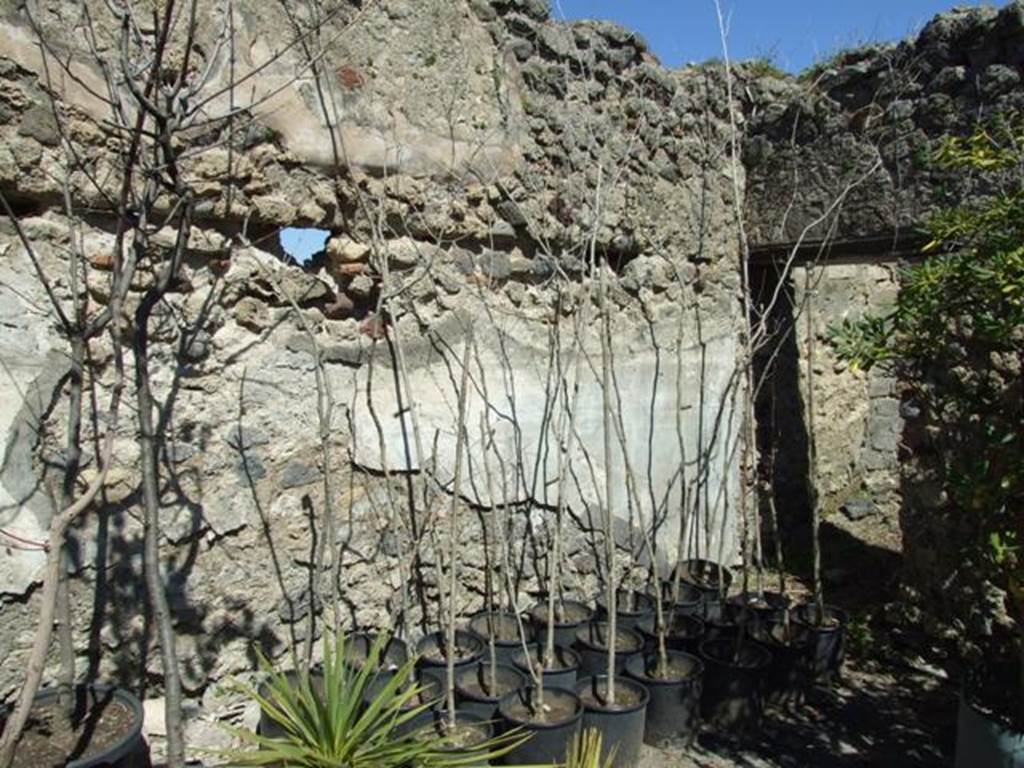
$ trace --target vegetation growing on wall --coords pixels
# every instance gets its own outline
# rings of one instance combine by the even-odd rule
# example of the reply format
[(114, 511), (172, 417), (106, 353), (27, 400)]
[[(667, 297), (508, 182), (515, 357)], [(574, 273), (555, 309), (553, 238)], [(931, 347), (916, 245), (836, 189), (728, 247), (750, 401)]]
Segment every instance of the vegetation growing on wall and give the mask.
[[(923, 413), (927, 443), (931, 448), (956, 526), (970, 533), (964, 543), (962, 572), (974, 568), (974, 576), (1005, 588), (1016, 615), (1021, 671), (1020, 721), (1024, 724), (1024, 559), (1021, 549), (1024, 526), (1024, 390), (1024, 173), (1024, 122), (1017, 116), (1000, 119), (964, 138), (947, 137), (933, 156), (937, 167), (966, 176), (971, 193), (961, 202), (939, 211), (928, 224), (931, 239), (924, 251), (935, 254), (908, 272), (894, 310), (885, 316), (868, 316), (834, 330), (833, 337), (839, 355), (859, 367), (889, 366), (909, 382)], [(976, 660), (991, 659), (992, 645), (1001, 646), (998, 626), (989, 638), (966, 638)]]

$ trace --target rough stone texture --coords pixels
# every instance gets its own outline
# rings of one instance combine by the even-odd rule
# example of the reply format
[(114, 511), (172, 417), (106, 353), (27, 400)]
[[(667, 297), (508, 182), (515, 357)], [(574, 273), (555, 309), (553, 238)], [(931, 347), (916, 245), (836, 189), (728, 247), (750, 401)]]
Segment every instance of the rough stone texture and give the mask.
[[(507, 471), (479, 455), (480, 414), (487, 413), (502, 457), (536, 457), (502, 495), (516, 501), (507, 538), (525, 565), (523, 600), (535, 599), (555, 486), (550, 424), (543, 425), (544, 376), (552, 348), (565, 350), (563, 371), (581, 360), (579, 436), (570, 471), (565, 577), (572, 590), (590, 599), (597, 593), (603, 477), (612, 471), (619, 557), (632, 578), (641, 569), (635, 516), (677, 501), (681, 478), (702, 514), (689, 550), (735, 556), (741, 283), (734, 189), (742, 191), (753, 242), (786, 241), (831, 230), (846, 238), (915, 223), (934, 202), (943, 179), (911, 161), (939, 133), (965, 128), (981, 98), (999, 109), (1016, 103), (1015, 68), (1024, 56), (1018, 15), (964, 10), (936, 20), (916, 42), (845, 55), (814, 81), (736, 74), (745, 162), (730, 166), (724, 72), (717, 65), (670, 71), (659, 66), (636, 34), (605, 22), (556, 23), (537, 0), (392, 1), (349, 7), (330, 23), (325, 88), (340, 111), (326, 119), (309, 76), (289, 81), (301, 62), (295, 49), (253, 81), (253, 94), (274, 94), (236, 134), (212, 134), (184, 169), (199, 198), (182, 278), (153, 322), (156, 395), (172, 402), (163, 428), (163, 566), (181, 641), (186, 687), (202, 724), (224, 677), (254, 668), (254, 642), (276, 657), (305, 636), (309, 612), (324, 611), (309, 595), (324, 505), (321, 474), (331, 473), (340, 546), (324, 563), (337, 577), (345, 626), (383, 627), (405, 612), (413, 636), (436, 620), (438, 553), (428, 535), (421, 549), (424, 605), (403, 606), (401, 579), (409, 567), (407, 514), (445, 526), (451, 513), (450, 487), (419, 503), (424, 458), (436, 459), (441, 483), (451, 474), (456, 437), (452, 419), (463, 344), (473, 328), (468, 472), (461, 493), (484, 510), (462, 508), (460, 548), (465, 561), (460, 613), (479, 608), (484, 594), (482, 524)], [(53, 509), (46, 492), (57, 479), (63, 423), (60, 374), (65, 349), (22, 246), (7, 225), (0, 230), (0, 350), (5, 371), (0, 388), (0, 527), (32, 540), (42, 536)], [(104, 502), (75, 531), (73, 600), (82, 666), (89, 675), (138, 684), (143, 656), (150, 680), (159, 680), (159, 658), (146, 635), (134, 424), (129, 413), (118, 426), (114, 466)], [(827, 321), (882, 304), (896, 287), (885, 268), (828, 266), (812, 319), (822, 361), (813, 374), (823, 490), (833, 509), (869, 495), (887, 521), (899, 499), (890, 483), (902, 416), (890, 382), (839, 375), (822, 336)], [(69, 221), (61, 214), (63, 156), (38, 108), (45, 105), (39, 51), (13, 3), (0, 5), (0, 189), (21, 207), (19, 217), (65, 301)], [(38, 594), (31, 589), (41, 556), (3, 539), (0, 696), (11, 690), (25, 657)], [(622, 466), (603, 466), (596, 372), (600, 364), (592, 253), (607, 257), (616, 386), (624, 421), (613, 442), (641, 478), (632, 503)], [(63, 93), (68, 134), (112, 192), (120, 181), (95, 98), (71, 82)], [(84, 211), (90, 302), (104, 304), (113, 237), (104, 197), (81, 175), (71, 175), (72, 193)], [(240, 18), (241, 66), (259, 65), (291, 26), (282, 5), (243, 3)], [(102, 92), (70, 5), (44, 2), (39, 22), (75, 55), (76, 78)], [(276, 229), (319, 224), (332, 234), (323, 251), (301, 267), (283, 260)], [(101, 403), (112, 378), (110, 341), (96, 341), (94, 380)], [(316, 374), (318, 359), (334, 401), (321, 447)], [(217, 30), (220, 5), (203, 3), (205, 35)], [(659, 532), (663, 555), (673, 556), (676, 542), (672, 521)], [(332, 152), (328, 122), (346, 147), (347, 164)], [(863, 176), (837, 208), (836, 192)], [(394, 347), (404, 353), (408, 387), (396, 362)], [(565, 349), (578, 327), (583, 351)], [(422, 451), (410, 434), (415, 421), (422, 430)], [(244, 223), (253, 247), (235, 237)], [(674, 472), (685, 448), (685, 478)]]
[[(912, 234), (936, 208), (978, 193), (971, 180), (937, 167), (929, 160), (942, 135), (970, 133), (979, 119), (1020, 110), (1024, 97), (1019, 74), (1024, 63), (1024, 3), (1010, 2), (1002, 8), (960, 7), (935, 17), (917, 36), (900, 43), (848, 50), (797, 77), (748, 77), (742, 91), (747, 119), (744, 147), (746, 214), (752, 242), (760, 244), (874, 238), (878, 244)], [(851, 251), (841, 264), (823, 267), (814, 323), (819, 359), (813, 378), (820, 485), (825, 510), (835, 524), (869, 536), (880, 546), (902, 548), (908, 602), (924, 606), (930, 635), (944, 634), (956, 613), (933, 585), (948, 584), (960, 557), (959, 543), (968, 535), (950, 516), (935, 479), (912, 454), (927, 455), (926, 441), (918, 440), (900, 455), (919, 410), (899, 382), (836, 369), (820, 321), (855, 316), (870, 308), (885, 308), (899, 285), (876, 270), (898, 258), (883, 246), (864, 258)], [(800, 367), (800, 379), (790, 378), (791, 394), (800, 386), (801, 398), (784, 411), (789, 434), (801, 436), (789, 468), (775, 467), (776, 499), (795, 507), (793, 500), (806, 499), (806, 428), (803, 412), (808, 380)], [(856, 521), (835, 512), (850, 500), (867, 499), (877, 504), (882, 525), (871, 516)], [(797, 322), (798, 346), (788, 354), (806, 354), (806, 325), (802, 318)], [(793, 274), (792, 290), (800, 292), (800, 270)]]
[[(932, 209), (955, 196), (962, 180), (933, 167), (926, 160), (938, 137), (949, 133), (966, 134), (980, 115), (1020, 108), (1024, 100), (1017, 73), (1024, 62), (1024, 19), (1019, 2), (1010, 2), (1003, 8), (961, 7), (936, 17), (913, 40), (846, 51), (795, 78), (762, 78), (751, 83), (746, 93), (751, 116), (744, 153), (748, 174), (746, 205), (755, 243), (796, 241), (801, 235), (820, 239), (830, 232), (839, 239), (882, 234), (919, 225)], [(832, 206), (838, 195), (849, 187), (841, 206)], [(788, 209), (785, 216), (776, 215), (783, 205)]]
[[(809, 431), (815, 437), (817, 489), (824, 519), (842, 524), (844, 518), (853, 524), (868, 516), (841, 512), (848, 508), (861, 509), (864, 499), (876, 506), (882, 520), (871, 521), (876, 533), (887, 527), (884, 545), (899, 550), (901, 497), (900, 486), (900, 447), (904, 424), (895, 381), (875, 368), (869, 372), (853, 371), (837, 360), (828, 338), (828, 330), (845, 320), (884, 312), (894, 304), (899, 288), (898, 266), (893, 263), (852, 263), (793, 269), (794, 300), (798, 306), (806, 304), (805, 316), (795, 325), (801, 400), (806, 401), (809, 386), (813, 388), (814, 422)], [(809, 342), (808, 333), (814, 333), (813, 350)], [(814, 352), (808, 372), (808, 355)]]
[[(415, 413), (444, 478), (455, 448), (452, 408), (463, 342), (472, 326), (476, 340), (470, 378), (475, 397), (489, 387), (497, 447), (530, 461), (506, 496), (516, 502), (509, 541), (524, 566), (522, 601), (536, 599), (556, 482), (542, 375), (556, 327), (567, 372), (580, 360), (581, 393), (563, 568), (569, 588), (589, 599), (597, 594), (605, 472), (612, 472), (619, 561), (629, 578), (643, 576), (638, 514), (677, 504), (683, 480), (703, 517), (687, 547), (731, 561), (735, 555), (736, 349), (739, 283), (722, 73), (662, 70), (634, 35), (612, 24), (549, 22), (543, 2), (478, 5), (471, 15), (459, 3), (395, 1), (348, 9), (325, 34), (337, 34), (326, 61), (348, 160), (339, 174), (312, 82), (302, 78), (273, 97), (237, 135), (212, 135), (184, 169), (199, 198), (182, 278), (153, 321), (154, 388), (158, 399), (172, 403), (163, 430), (163, 564), (181, 645), (187, 695), (199, 701), (227, 676), (254, 668), (253, 642), (275, 657), (306, 635), (310, 611), (324, 613), (326, 596), (313, 605), (308, 591), (324, 507), (322, 475), (331, 472), (340, 547), (324, 565), (338, 570), (345, 625), (371, 628), (391, 625), (402, 610), (410, 538), (395, 515), (427, 516), (443, 528), (450, 513), (450, 489), (440, 489), (427, 509), (409, 508), (408, 436), (395, 426)], [(119, 424), (106, 502), (75, 530), (75, 626), (86, 674), (138, 685), (145, 635), (135, 427), (130, 409)], [(0, 283), (0, 344), (20, 365), (2, 409), (7, 450), (2, 484), (11, 497), (2, 527), (29, 538), (42, 537), (53, 504), (16, 504), (25, 488), (53, 488), (60, 465), (39, 460), (60, 453), (64, 411), (47, 353), (65, 354), (23, 247), (7, 228), (0, 241), (11, 278)], [(0, 190), (29, 209), (21, 218), (65, 302), (69, 222), (61, 212), (62, 154), (32, 110), (49, 105), (39, 82), (40, 54), (16, 9), (4, 6), (0, 34)], [(616, 458), (624, 445), (639, 482), (629, 498), (620, 458), (605, 468), (601, 446), (597, 290), (589, 262), (589, 246), (607, 257), (616, 383), (625, 428), (613, 437)], [(11, 691), (29, 644), (39, 553), (11, 550), (4, 562), (1, 695)], [(106, 153), (100, 103), (72, 82), (65, 92), (66, 130), (114, 191), (117, 163)], [(250, 6), (241, 14), (240, 67), (258, 65), (290, 26), (281, 7)], [(464, 505), (459, 525), (464, 580), (459, 612), (479, 609), (484, 592), (481, 516)], [(99, 213), (85, 223), (90, 302), (105, 303), (114, 242), (110, 220)], [(38, 15), (44, 31), (68, 42), (81, 82), (99, 84), (76, 30), (82, 21), (65, 4), (53, 2)], [(429, 535), (420, 546), (423, 603), (405, 607), (412, 635), (437, 622), (437, 553)], [(301, 268), (283, 259), (275, 229), (318, 224), (331, 232), (324, 251)], [(475, 398), (468, 426), (472, 442), (463, 494), (487, 506), (494, 500), (477, 446), (482, 409)], [(324, 463), (317, 419), (316, 356), (333, 397)], [(294, 52), (255, 79), (254, 95), (270, 93), (299, 65)], [(110, 341), (94, 341), (99, 403), (112, 381)], [(105, 201), (86, 178), (72, 176), (72, 195), (102, 213)], [(412, 388), (397, 403), (395, 342), (402, 348)], [(35, 385), (43, 403), (27, 422), (18, 406)], [(663, 553), (671, 557), (677, 536), (670, 522), (659, 533)], [(508, 424), (515, 418), (527, 442), (511, 451)], [(375, 232), (359, 201), (369, 201), (386, 226)], [(378, 403), (385, 430), (381, 442), (366, 403)], [(159, 680), (158, 654), (149, 647), (146, 675)], [(217, 9), (204, 5), (204, 30), (217, 29)], [(690, 462), (683, 477), (676, 470), (681, 445)], [(159, 248), (174, 244), (170, 230), (153, 237)], [(243, 222), (255, 247), (234, 238)], [(580, 325), (583, 355), (569, 342)], [(380, 295), (391, 296), (386, 313), (376, 310)], [(131, 304), (150, 279), (141, 274)]]

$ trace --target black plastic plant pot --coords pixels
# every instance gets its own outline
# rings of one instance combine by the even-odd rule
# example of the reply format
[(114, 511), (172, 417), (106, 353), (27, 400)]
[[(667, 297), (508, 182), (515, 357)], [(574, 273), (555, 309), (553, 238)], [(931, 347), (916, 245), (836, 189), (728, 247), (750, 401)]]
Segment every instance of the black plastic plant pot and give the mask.
[[(433, 632), (423, 637), (417, 645), (418, 660), (417, 665), (420, 669), (429, 670), (445, 669), (447, 665), (447, 634), (442, 632)], [(482, 657), (484, 650), (484, 642), (475, 632), (458, 630), (455, 633), (455, 643), (454, 666), (458, 668), (473, 664)]]
[(580, 730), (583, 714), (583, 704), (574, 692), (561, 689), (546, 689), (544, 693), (543, 706), (538, 703), (536, 690), (531, 687), (517, 690), (500, 699), (498, 710), (504, 729), (520, 728), (530, 737), (503, 757), (502, 762), (507, 765), (548, 765), (563, 762), (570, 744)]
[(702, 684), (705, 666), (697, 656), (677, 651), (668, 651), (667, 664), (660, 669), (657, 653), (631, 658), (626, 667), (626, 675), (646, 686), (649, 696), (643, 741), (656, 747), (667, 741), (681, 740), (688, 744), (695, 738), (699, 727)]
[[(74, 692), (76, 712), (86, 713), (82, 736), (87, 742), (75, 745), (81, 756), (71, 760), (67, 754), (55, 754), (52, 750), (55, 745), (51, 733), (35, 732), (30, 722), (23, 733), (15, 759), (15, 765), (27, 765), (31, 766), (59, 764), (69, 768), (146, 768), (150, 765), (148, 745), (142, 735), (143, 721), (143, 708), (137, 697), (125, 690), (102, 684), (77, 685)], [(112, 738), (106, 745), (93, 747), (91, 742), (104, 718), (102, 713), (113, 712), (113, 708), (121, 709), (116, 719), (127, 723), (118, 727), (119, 735), (107, 734)], [(40, 691), (33, 700), (32, 712), (58, 707), (58, 688), (48, 688)], [(0, 734), (9, 714), (9, 708), (2, 708), (0, 712)], [(38, 747), (48, 752), (43, 755), (35, 745), (38, 740)]]
[(727, 613), (735, 623), (749, 627), (783, 620), (785, 612), (789, 607), (789, 599), (784, 595), (777, 592), (766, 591), (759, 595), (752, 593), (744, 593), (730, 597), (727, 601)]
[[(344, 653), (344, 660), (346, 664), (357, 671), (362, 669), (366, 662), (373, 644), (377, 641), (378, 635), (374, 633), (357, 633), (348, 636), (345, 640)], [(378, 671), (393, 673), (409, 660), (408, 645), (399, 638), (391, 637), (382, 650), (378, 665)]]
[[(520, 624), (515, 614), (506, 612), (484, 612), (475, 613), (469, 620), (469, 629), (484, 641), (483, 659), (487, 659), (489, 652), (489, 639), (493, 630), (495, 641), (495, 658), (500, 663), (510, 664), (514, 653), (522, 648), (522, 639), (520, 635)], [(528, 643), (534, 639), (535, 629), (530, 619), (523, 619), (522, 626)]]
[(477, 715), (488, 721), (493, 720), (496, 714), (498, 703), (502, 696), (527, 685), (528, 677), (512, 666), (500, 664), (494, 665), (493, 674), (488, 662), (484, 661), (477, 664), (461, 668), (456, 674), (455, 684), (459, 710)]
[(834, 606), (825, 605), (823, 621), (819, 616), (816, 605), (812, 603), (797, 606), (795, 620), (806, 627), (810, 635), (808, 654), (808, 661), (812, 677), (816, 682), (832, 683), (839, 677), (845, 654), (845, 635), (848, 616), (846, 612)]
[(782, 709), (792, 708), (802, 703), (811, 679), (808, 661), (810, 634), (804, 625), (793, 622), (781, 623), (763, 623), (750, 628), (750, 637), (765, 646), (772, 653), (772, 662), (764, 678), (763, 699), (766, 705)]
[(705, 640), (724, 638), (735, 638), (739, 633), (740, 626), (737, 622), (735, 613), (731, 611), (728, 603), (724, 603), (716, 599), (708, 598), (702, 605), (702, 617), (705, 627)]
[(720, 638), (706, 641), (701, 645), (701, 657), (705, 664), (705, 671), (701, 704), (701, 715), (704, 721), (721, 730), (750, 731), (760, 726), (762, 713), (761, 687), (764, 677), (772, 661), (772, 656), (768, 649), (754, 642), (746, 641), (739, 642), (737, 638)]
[[(581, 656), (581, 676), (598, 676), (608, 672), (609, 625), (602, 621), (593, 621), (576, 631), (576, 646)], [(628, 659), (643, 652), (644, 640), (638, 631), (617, 626), (615, 642), (615, 671), (620, 674), (624, 669)]]
[[(460, 761), (483, 751), (479, 748), (493, 736), (493, 724), (486, 719), (474, 713), (457, 708), (455, 714), (455, 725), (453, 730), (446, 709), (429, 710), (420, 713), (402, 725), (399, 735), (420, 734), (436, 743), (439, 757)], [(479, 763), (472, 764), (483, 766), (488, 765), (486, 760), (481, 759)]]
[(577, 681), (576, 690), (584, 709), (582, 724), (584, 730), (594, 728), (602, 734), (602, 748), (599, 766), (605, 766), (614, 749), (613, 768), (632, 768), (638, 764), (645, 731), (645, 722), (649, 696), (647, 689), (641, 682), (624, 677), (616, 677), (614, 702), (608, 697), (608, 676), (601, 675)]
[[(618, 626), (630, 629), (634, 629), (640, 624), (656, 615), (654, 601), (649, 594), (633, 590), (628, 590), (619, 588), (616, 595), (616, 612)], [(596, 600), (598, 620), (606, 620), (608, 616), (607, 603), (606, 597), (603, 595)]]
[[(258, 731), (260, 735), (272, 738), (279, 738), (286, 735), (285, 730), (265, 712), (261, 710), (258, 726)], [(322, 671), (318, 665), (308, 673), (310, 683), (317, 694), (322, 695), (324, 687)], [(258, 689), (260, 696), (273, 702), (275, 699), (275, 695), (268, 681), (261, 684)], [(293, 669), (283, 673), (291, 686), (299, 683), (299, 673)]]
[(667, 606), (674, 605), (675, 612), (684, 615), (700, 615), (701, 607), (705, 596), (703, 591), (691, 584), (680, 579), (678, 585), (678, 594), (675, 579), (669, 579), (662, 582), (662, 601)]
[(688, 559), (678, 564), (680, 580), (698, 589), (706, 599), (717, 600), (727, 594), (733, 578), (732, 572), (725, 566), (709, 560), (699, 559)]
[(974, 768), (982, 766), (991, 766), (1001, 768), (1020, 768), (1024, 763), (1024, 732), (990, 713), (986, 714), (962, 695), (959, 704), (957, 724), (955, 758), (955, 768)]
[[(542, 677), (545, 688), (557, 688), (565, 690), (573, 690), (580, 671), (581, 663), (580, 654), (572, 649), (555, 645), (554, 664), (545, 666), (542, 670)], [(521, 649), (513, 655), (513, 666), (530, 680), (530, 665), (527, 664), (524, 652)], [(534, 666), (541, 664), (543, 659), (543, 647), (536, 644), (530, 647), (530, 659)]]
[[(433, 709), (441, 708), (444, 704), (444, 684), (436, 669), (429, 671), (421, 671), (418, 679), (410, 679), (404, 683), (400, 690), (406, 691), (416, 685), (419, 690), (418, 694), (408, 699), (399, 710), (403, 712), (407, 712), (425, 705)], [(367, 706), (380, 694), (381, 690), (391, 678), (387, 676), (377, 676), (368, 683), (363, 693), (363, 705)], [(397, 729), (400, 734), (407, 732), (411, 721), (407, 721)]]
[[(666, 615), (666, 619), (670, 618), (671, 622), (666, 635), (666, 650), (680, 651), (696, 655), (699, 651), (699, 644), (705, 639), (706, 629), (705, 623), (700, 619), (694, 616), (675, 613), (670, 617)], [(644, 648), (646, 654), (656, 651), (658, 646), (658, 635), (654, 621), (642, 625), (637, 628), (644, 640)]]
[[(593, 609), (581, 602), (573, 600), (565, 600), (555, 606), (561, 610), (556, 615), (554, 626), (554, 641), (556, 645), (567, 647), (572, 646), (575, 640), (575, 633), (578, 628), (592, 620), (594, 615)], [(546, 602), (540, 602), (533, 607), (530, 612), (530, 617), (534, 624), (536, 638), (542, 643), (546, 641), (548, 606)]]

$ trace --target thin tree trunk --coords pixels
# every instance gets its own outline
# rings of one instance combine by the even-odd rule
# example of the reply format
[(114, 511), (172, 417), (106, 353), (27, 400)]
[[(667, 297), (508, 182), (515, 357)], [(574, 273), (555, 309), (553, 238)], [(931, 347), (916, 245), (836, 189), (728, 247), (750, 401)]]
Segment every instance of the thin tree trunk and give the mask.
[[(61, 495), (61, 508), (67, 508), (72, 504), (81, 460), (81, 421), (84, 369), (87, 344), (80, 333), (71, 338), (71, 365), (69, 385), (69, 396), (63, 479)], [(61, 554), (58, 581), (56, 614), (60, 667), (58, 678), (58, 693), (59, 709), (66, 717), (68, 726), (74, 713), (75, 698), (74, 694), (75, 666), (72, 617), (68, 582), (69, 566), (66, 540), (60, 544)]]
[[(147, 291), (135, 313), (133, 347), (143, 504), (144, 542), (144, 573), (148, 596), (158, 632), (165, 691), (165, 719), (167, 746), (167, 768), (183, 768), (185, 757), (181, 680), (176, 647), (176, 637), (160, 564), (160, 500), (158, 455), (160, 437), (156, 432), (153, 418), (155, 403), (151, 388), (148, 325), (153, 310), (178, 274), (190, 230), (192, 202), (183, 193), (184, 207), (178, 224), (174, 249), (154, 285)], [(139, 222), (132, 247), (139, 258), (148, 253), (147, 216), (145, 212)], [(175, 158), (170, 149), (165, 149), (165, 156), (172, 166)]]
[(148, 345), (148, 311), (144, 303), (138, 314), (134, 348), (136, 396), (138, 412), (140, 459), (142, 481), (144, 524), (144, 566), (146, 587), (158, 632), (165, 691), (165, 708), (168, 768), (181, 768), (184, 764), (184, 739), (181, 713), (182, 695), (176, 650), (176, 638), (160, 565), (160, 501), (157, 459), (158, 437), (154, 432), (153, 401), (150, 384)]
[(815, 352), (815, 345), (812, 309), (810, 270), (805, 273), (805, 301), (807, 344), (806, 380), (807, 396), (806, 420), (808, 435), (808, 495), (811, 507), (812, 525), (813, 586), (816, 610), (815, 620), (819, 625), (825, 622), (824, 598), (821, 569), (820, 510), (817, 485), (817, 468), (816, 453), (813, 368)]
[(612, 497), (614, 483), (612, 475), (612, 416), (610, 359), (611, 355), (610, 320), (607, 295), (607, 273), (609, 266), (606, 262), (602, 265), (600, 281), (602, 317), (601, 342), (603, 432), (603, 449), (605, 469), (605, 537), (607, 568), (606, 579), (606, 600), (608, 613), (607, 634), (607, 701), (615, 703), (615, 669), (617, 626), (617, 597), (615, 571), (615, 542), (613, 526)]
[(123, 381), (119, 365), (119, 373), (112, 388), (111, 403), (108, 419), (108, 432), (104, 440), (102, 468), (90, 485), (80, 498), (53, 518), (50, 529), (40, 602), (40, 609), (31, 651), (26, 664), (26, 676), (0, 740), (0, 768), (9, 768), (13, 762), (16, 746), (30, 714), (31, 706), (40, 685), (54, 626), (61, 561), (61, 546), (68, 528), (96, 497), (106, 480), (109, 470)]
[(448, 718), (449, 726), (454, 727), (456, 723), (454, 664), (456, 637), (459, 533), (458, 522), (459, 498), (461, 490), (462, 468), (466, 434), (466, 409), (468, 396), (470, 352), (472, 344), (472, 326), (466, 332), (462, 360), (462, 369), (458, 403), (458, 413), (455, 463), (448, 537), (449, 577), (449, 597), (447, 631), (446, 674), (446, 687)]

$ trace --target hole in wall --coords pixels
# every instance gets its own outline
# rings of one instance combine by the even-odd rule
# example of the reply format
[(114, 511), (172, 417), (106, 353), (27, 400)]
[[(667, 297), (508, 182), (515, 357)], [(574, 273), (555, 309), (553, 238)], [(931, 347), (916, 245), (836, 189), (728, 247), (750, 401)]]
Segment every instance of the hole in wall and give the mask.
[(310, 262), (313, 256), (323, 250), (331, 234), (329, 230), (314, 228), (286, 228), (281, 230), (279, 237), (282, 248), (285, 254), (293, 260), (296, 264), (305, 266)]

